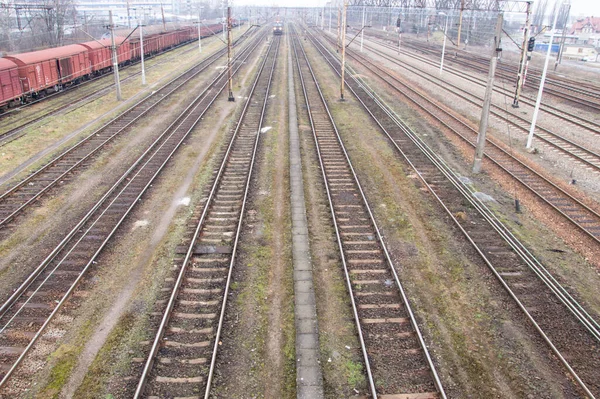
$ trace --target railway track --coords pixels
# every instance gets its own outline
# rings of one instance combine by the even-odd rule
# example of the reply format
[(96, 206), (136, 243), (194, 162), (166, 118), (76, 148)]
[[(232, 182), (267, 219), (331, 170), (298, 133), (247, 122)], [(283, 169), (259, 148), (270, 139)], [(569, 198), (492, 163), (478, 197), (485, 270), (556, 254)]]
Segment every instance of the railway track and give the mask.
[[(353, 71), (349, 71), (346, 83), (365, 110), (369, 113), (401, 157), (416, 173), (435, 199), (464, 235), (466, 239), (475, 249), (499, 282), (540, 335), (574, 380), (581, 392), (591, 398), (600, 396), (600, 385), (598, 365), (600, 361), (600, 325), (597, 321), (599, 315), (591, 315), (577, 300), (512, 234), (460, 179), (445, 162), (396, 116), (394, 112)], [(311, 34), (310, 39), (319, 52), (339, 75), (339, 62), (335, 54), (325, 47)], [(466, 217), (457, 219), (458, 212), (463, 213)]]
[(310, 63), (295, 33), (293, 39), (296, 64), (300, 79), (326, 190), (356, 324), (372, 397), (391, 395), (395, 397), (441, 398), (446, 396), (397, 273), (366, 198), (325, 101)]
[(274, 37), (262, 62), (227, 149), (201, 213), (195, 222), (194, 234), (188, 242), (185, 257), (178, 267), (177, 277), (172, 285), (166, 306), (138, 383), (134, 397), (209, 397), (226, 307), (232, 273), (236, 260), (237, 251), (249, 189), (272, 79), (277, 60), (280, 38)]
[[(172, 95), (193, 78), (206, 71), (225, 53), (227, 49), (222, 49), (213, 53), (197, 65), (189, 69), (177, 77), (151, 93), (92, 133), (54, 158), (48, 163), (0, 195), (0, 231), (4, 228), (19, 214), (39, 199), (44, 194), (77, 171), (85, 167), (86, 163), (116, 138), (131, 131), (151, 111)], [(246, 35), (238, 40), (245, 40)]]
[[(59, 97), (68, 97), (64, 103), (47, 106), (45, 110), (29, 117), (21, 116), (19, 122), (18, 126), (10, 127), (14, 122), (10, 121), (0, 124), (0, 147), (1, 147), (15, 140), (24, 134), (25, 129), (42, 122), (46, 119), (64, 112), (71, 112), (87, 104), (104, 95), (113, 89), (114, 81), (99, 87), (87, 87), (92, 85), (97, 81), (100, 85), (109, 79), (102, 79), (112, 75), (112, 73), (107, 73), (93, 78), (89, 80), (38, 100), (29, 103), (0, 115), (0, 120), (4, 117), (10, 116), (13, 113), (21, 112), (23, 109), (40, 102)], [(165, 51), (145, 57), (146, 61), (190, 44), (186, 43), (181, 45), (173, 47)], [(130, 80), (141, 75), (141, 71), (132, 73), (127, 76), (120, 78), (122, 83)], [(171, 59), (164, 59), (152, 65), (146, 65), (146, 71), (160, 65)], [(197, 49), (193, 47), (178, 55), (183, 55)], [(124, 68), (127, 72), (129, 66), (136, 65), (141, 61), (137, 61)], [(75, 96), (74, 100), (71, 96)]]
[[(0, 307), (0, 389), (5, 384), (81, 280), (93, 267), (95, 260), (109, 242), (117, 230), (201, 119), (227, 85), (227, 72), (225, 68), (190, 104), (117, 181), (67, 235), (61, 242)], [(260, 35), (241, 51), (232, 67), (235, 74), (264, 39), (264, 35)]]
[[(551, 131), (550, 129), (537, 125), (536, 130), (535, 137), (543, 143), (553, 148), (558, 150), (584, 166), (596, 172), (600, 172), (600, 155), (594, 151)], [(481, 108), (483, 98), (442, 79), (408, 64), (399, 62), (396, 58), (377, 49), (367, 44), (365, 47), (379, 56), (408, 71), (418, 76), (477, 107)], [(501, 121), (509, 123), (526, 135), (529, 133), (530, 121), (511, 111), (512, 107), (504, 108), (492, 103), (490, 111), (491, 115)], [(600, 135), (600, 130), (591, 130), (592, 133)], [(471, 81), (476, 80), (462, 75), (460, 76)], [(552, 115), (559, 116), (550, 111)]]
[[(556, 117), (562, 122), (567, 122), (577, 127), (585, 129), (586, 131), (595, 135), (600, 134), (600, 123), (583, 117), (576, 113), (572, 113), (558, 107), (546, 103), (542, 103), (539, 108), (548, 114)], [(444, 67), (444, 71), (452, 74), (465, 80), (484, 87), (487, 83), (484, 79), (474, 75), (470, 75), (466, 74), (464, 69), (459, 69), (447, 64)], [(410, 47), (412, 51), (403, 47), (400, 52), (409, 57), (437, 68), (439, 68), (439, 60), (433, 60), (429, 57), (419, 54), (418, 48)], [(502, 76), (497, 81), (505, 82), (506, 81), (510, 82), (510, 90), (496, 84), (493, 91), (507, 97), (511, 102), (514, 95), (513, 80), (516, 75), (516, 71), (514, 75)], [(535, 104), (535, 99), (522, 94), (520, 97), (520, 104), (526, 104), (533, 107)], [(375, 43), (395, 52), (398, 52), (398, 47), (385, 42), (376, 41)], [(479, 72), (487, 75), (488, 70)], [(443, 83), (449, 85), (449, 81)], [(406, 65), (398, 64), (403, 67)], [(399, 61), (395, 59), (396, 64)], [(416, 67), (411, 66), (413, 70)]]
[[(576, 105), (592, 109), (597, 111), (600, 110), (600, 97), (597, 86), (591, 86), (587, 90), (582, 88), (587, 85), (583, 82), (562, 79), (558, 77), (550, 77), (546, 79), (544, 92), (552, 95), (560, 99), (569, 101)], [(457, 51), (457, 57), (453, 58), (448, 57), (447, 62), (457, 64), (487, 75), (489, 61), (465, 51)], [(404, 39), (402, 44), (406, 47), (410, 47), (419, 52), (437, 57), (441, 57), (441, 50), (436, 46), (426, 44)], [(501, 75), (503, 79), (512, 80), (516, 79), (517, 70), (516, 67), (504, 64), (499, 64), (497, 71), (498, 75)], [(529, 68), (527, 79), (529, 83), (528, 88), (534, 91), (538, 90), (540, 80), (540, 76), (533, 74), (534, 68)]]
[[(584, 234), (593, 239), (596, 243), (600, 243), (600, 215), (594, 210), (557, 185), (528, 166), (497, 144), (488, 139), (485, 153), (486, 157), (532, 193)], [(470, 146), (475, 147), (477, 131), (460, 117), (433, 101), (425, 94), (406, 84), (390, 71), (378, 65), (350, 50), (346, 53), (364, 67), (368, 69), (376, 76), (387, 83), (394, 83), (389, 85), (400, 94), (428, 114)]]

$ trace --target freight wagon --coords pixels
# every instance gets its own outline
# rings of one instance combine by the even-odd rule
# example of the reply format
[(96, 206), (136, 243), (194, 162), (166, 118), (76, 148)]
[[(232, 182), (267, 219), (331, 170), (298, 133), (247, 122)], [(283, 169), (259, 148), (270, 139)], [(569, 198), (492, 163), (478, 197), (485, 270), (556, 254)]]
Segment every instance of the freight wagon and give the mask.
[(0, 57), (0, 112), (11, 106), (16, 105), (19, 103), (22, 96), (22, 90), (19, 78), (18, 67), (14, 62)]
[[(0, 113), (8, 107), (58, 91), (67, 86), (78, 83), (94, 75), (99, 75), (112, 70), (112, 55), (110, 38), (97, 41), (92, 41), (32, 52), (8, 55), (4, 58), (0, 58)], [(166, 32), (162, 31), (162, 27), (144, 28), (144, 53), (146, 57), (197, 39), (198, 31), (196, 27), (186, 27)], [(123, 37), (116, 37), (118, 65), (125, 65), (141, 58), (141, 52), (139, 36), (132, 36), (127, 40)], [(201, 27), (200, 36), (204, 38), (222, 31), (221, 23), (208, 26)]]

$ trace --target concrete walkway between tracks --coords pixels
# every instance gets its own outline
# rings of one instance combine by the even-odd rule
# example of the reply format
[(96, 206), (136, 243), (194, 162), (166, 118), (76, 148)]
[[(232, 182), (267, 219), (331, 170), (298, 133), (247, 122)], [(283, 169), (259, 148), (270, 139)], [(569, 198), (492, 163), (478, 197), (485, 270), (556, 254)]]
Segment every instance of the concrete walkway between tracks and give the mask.
[(290, 159), (291, 200), (292, 218), (292, 246), (294, 274), (296, 346), (296, 387), (298, 399), (320, 399), (324, 397), (322, 371), (320, 362), (319, 343), (315, 295), (313, 286), (312, 265), (310, 259), (310, 252), (303, 183), (303, 177), (297, 119), (293, 69), (291, 47), (288, 47), (288, 85), (289, 107)]

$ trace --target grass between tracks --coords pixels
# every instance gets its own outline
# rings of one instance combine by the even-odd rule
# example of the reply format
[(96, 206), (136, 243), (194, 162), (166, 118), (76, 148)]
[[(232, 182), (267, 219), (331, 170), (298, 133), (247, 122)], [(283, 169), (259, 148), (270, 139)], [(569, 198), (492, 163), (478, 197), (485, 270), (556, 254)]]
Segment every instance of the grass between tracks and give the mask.
[[(122, 95), (125, 101), (131, 100), (137, 96), (137, 100), (126, 103), (117, 101), (112, 91), (86, 105), (64, 115), (55, 115), (45, 120), (42, 125), (36, 124), (28, 129), (23, 136), (0, 148), (0, 176), (9, 172), (23, 163), (43, 148), (51, 147), (62, 140), (68, 140), (64, 143), (60, 143), (53, 153), (75, 143), (101, 126), (116, 115), (131, 106), (138, 100), (160, 86), (160, 82), (165, 82), (193, 65), (221, 47), (223, 42), (215, 38), (203, 40), (203, 49), (202, 54), (192, 51), (180, 57), (174, 57), (198, 43), (193, 43), (152, 59), (148, 64), (155, 63), (162, 60), (169, 60), (148, 70), (146, 75), (147, 83), (146, 87), (141, 87), (139, 79), (135, 78), (122, 84)], [(52, 155), (46, 155), (27, 167), (28, 172), (51, 160)], [(140, 66), (133, 66), (127, 70), (139, 71)], [(82, 131), (71, 137), (67, 137), (79, 129)], [(239, 36), (242, 32), (235, 30), (234, 37)]]
[[(547, 365), (524, 328), (514, 323), (515, 317), (507, 308), (502, 291), (498, 289), (486, 268), (475, 264), (472, 249), (455, 238), (456, 233), (425, 188), (421, 186), (411, 170), (403, 163), (375, 125), (351, 96), (343, 103), (337, 102), (339, 78), (328, 68), (317, 70), (317, 74), (349, 154), (385, 239), (405, 289), (448, 394), (455, 397), (525, 397), (543, 392), (557, 392)], [(402, 115), (411, 115), (410, 110), (392, 96), (385, 100), (394, 105)], [(437, 134), (418, 120), (417, 127), (423, 134)], [(539, 373), (549, 376), (545, 382), (533, 377)], [(308, 54), (318, 59), (316, 52), (310, 49)], [(440, 151), (445, 152), (444, 143), (439, 143)], [(379, 386), (386, 381), (376, 381)], [(378, 85), (372, 81), (372, 88)]]

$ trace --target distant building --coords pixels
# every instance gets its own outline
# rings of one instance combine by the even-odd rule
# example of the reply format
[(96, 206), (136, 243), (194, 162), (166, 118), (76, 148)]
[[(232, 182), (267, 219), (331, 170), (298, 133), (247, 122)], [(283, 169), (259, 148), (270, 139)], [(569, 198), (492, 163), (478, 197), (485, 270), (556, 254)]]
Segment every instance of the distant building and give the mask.
[(568, 44), (564, 46), (563, 57), (566, 58), (587, 61), (595, 61), (597, 57), (598, 53), (596, 49), (593, 45), (585, 45), (587, 44), (579, 45), (570, 45)]
[(577, 44), (587, 44), (592, 45), (597, 47), (600, 46), (600, 17), (593, 17), (593, 16), (577, 20), (572, 26), (570, 32), (573, 35), (577, 35), (578, 37)]

